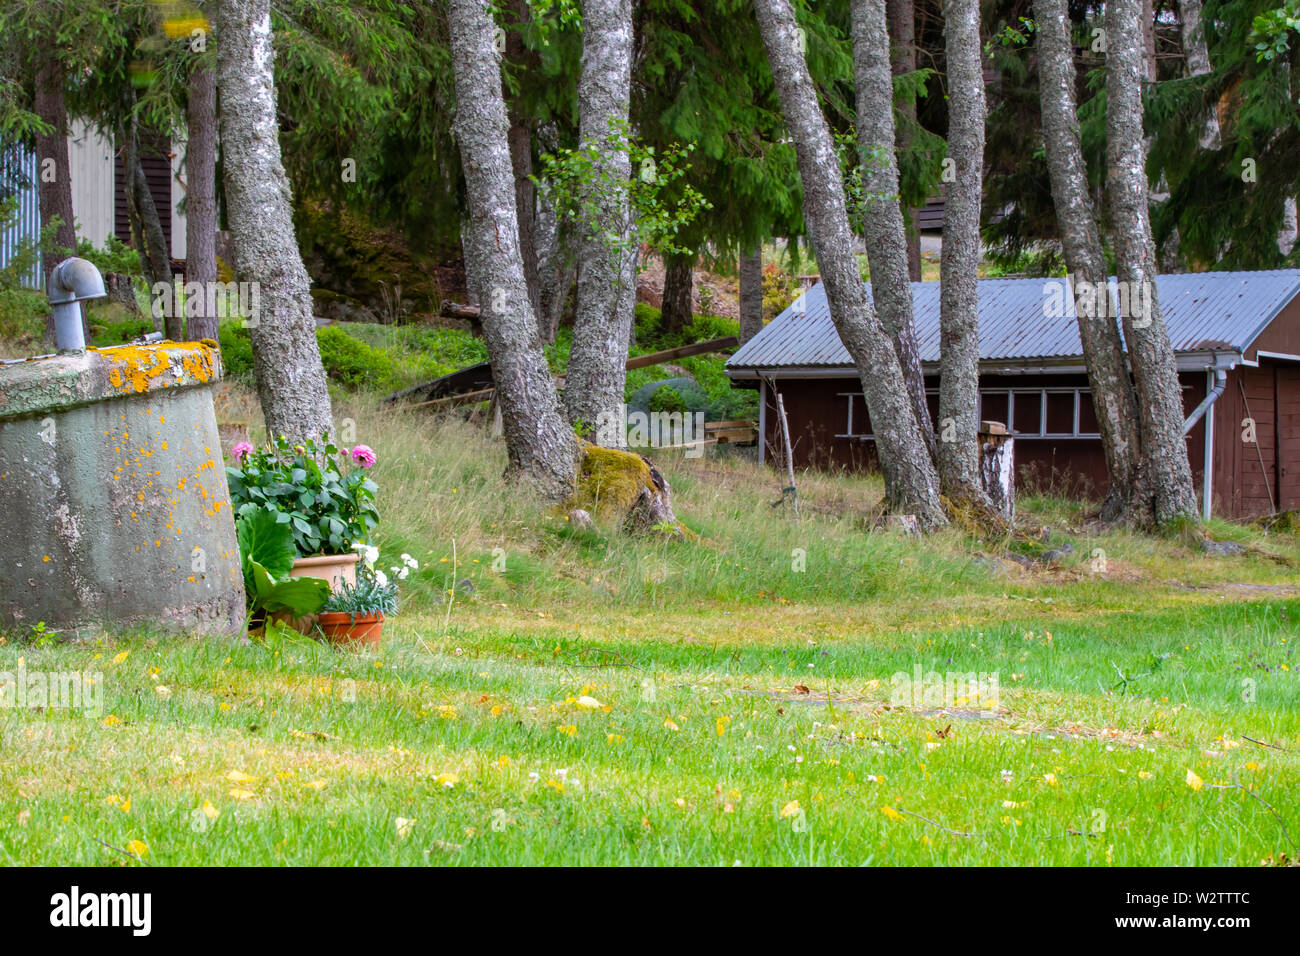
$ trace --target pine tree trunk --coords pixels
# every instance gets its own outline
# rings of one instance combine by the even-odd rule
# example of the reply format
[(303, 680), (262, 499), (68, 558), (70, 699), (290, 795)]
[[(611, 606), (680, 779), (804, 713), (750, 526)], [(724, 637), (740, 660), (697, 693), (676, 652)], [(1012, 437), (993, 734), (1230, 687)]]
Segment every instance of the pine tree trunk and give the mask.
[(692, 320), (693, 296), (693, 266), (695, 258), (693, 254), (688, 255), (670, 254), (665, 257), (665, 275), (662, 302), (661, 328), (666, 331), (679, 333), (687, 327)]
[(742, 345), (754, 337), (763, 327), (762, 248), (760, 244), (753, 253), (741, 255), (739, 262), (739, 338)]
[(293, 227), (290, 186), (281, 161), (273, 73), (273, 52), (269, 0), (219, 0), (215, 5), (218, 39), (218, 82), (221, 98), (220, 129), (227, 214), (236, 254), (235, 270), (238, 281), (258, 284), (258, 314), (249, 320), (255, 379), (268, 433), (297, 440), (333, 431), (330, 396), (316, 338), (309, 278), (302, 261)]
[[(634, 229), (629, 202), (630, 167), (625, 128), (628, 118), (633, 47), (632, 0), (587, 0), (582, 4), (583, 34), (582, 68), (578, 86), (580, 148), (594, 146), (598, 149), (584, 205), (593, 210), (594, 221), (580, 222), (577, 310), (564, 396), (566, 414), (574, 425), (594, 426), (602, 413), (615, 415), (625, 400), (626, 363), (633, 317), (627, 311), (627, 260), (635, 254)], [(597, 430), (612, 438), (619, 429)]]
[[(47, 134), (38, 133), (35, 137), (39, 215), (43, 231), (57, 218), (59, 222), (53, 237), (55, 247), (43, 254), (43, 266), (46, 280), (54, 268), (76, 251), (76, 239), (68, 142), (68, 125), (65, 94), (65, 74), (51, 35), (42, 45), (44, 51), (37, 61), (34, 109), (43, 121), (54, 128)], [(46, 320), (45, 342), (52, 346), (55, 341), (53, 315)], [(83, 333), (88, 346), (91, 340), (83, 309)]]
[(538, 337), (536, 320), (529, 302), (520, 250), (513, 175), (509, 154), (508, 129), (491, 9), (484, 0), (450, 0), (448, 18), (457, 107), (452, 128), (459, 144), (466, 185), (468, 220), (462, 240), (482, 297), (480, 314), (496, 387), (509, 461), (507, 476), (529, 482), (545, 500), (562, 501), (572, 494), (575, 480), (577, 447), (572, 431), (562, 417), (556, 392)]
[(1106, 12), (1107, 58), (1107, 146), (1110, 199), (1118, 281), (1126, 285), (1130, 302), (1139, 297), (1146, 309), (1127, 308), (1122, 321), (1136, 387), (1142, 446), (1137, 488), (1129, 514), (1137, 523), (1162, 525), (1179, 518), (1196, 519), (1197, 513), (1186, 445), (1182, 435), (1183, 411), (1175, 358), (1155, 291), (1156, 261), (1149, 220), (1142, 103), (1144, 53), (1142, 47), (1142, 0), (1110, 0)]
[[(217, 217), (216, 200), (216, 75), (210, 60), (206, 56), (196, 60), (190, 74), (187, 99), (186, 192), (186, 280), (206, 285), (217, 280), (216, 251)], [(206, 313), (207, 297), (205, 293), (202, 304), (191, 306), (187, 300), (187, 337), (192, 340), (218, 339), (218, 316)]]
[[(1076, 294), (1086, 289), (1086, 298), (1076, 306), (1080, 338), (1107, 467), (1108, 486), (1101, 519), (1112, 522), (1124, 512), (1136, 478), (1139, 450), (1136, 402), (1125, 361), (1107, 281), (1107, 264), (1089, 190), (1076, 107), (1076, 78), (1066, 0), (1035, 0), (1042, 126), (1051, 186), (1066, 265)], [(1097, 292), (1105, 297), (1099, 306), (1090, 306)]]
[[(896, 76), (912, 72), (916, 69), (916, 48), (914, 0), (887, 0), (888, 32), (893, 41), (891, 59), (891, 74)], [(906, 231), (907, 264), (910, 281), (921, 281), (922, 277), (918, 210), (905, 208), (902, 213), (909, 227)], [(910, 132), (900, 126), (896, 132), (896, 146), (899, 153), (906, 151), (910, 143)], [(908, 103), (903, 108), (904, 116), (913, 121), (916, 117), (915, 103)]]
[(893, 116), (892, 76), (884, 0), (851, 0), (853, 54), (855, 67), (857, 130), (865, 200), (863, 231), (872, 280), (872, 299), (883, 326), (891, 338), (901, 366), (921, 433), (932, 457), (936, 455), (933, 425), (928, 407), (919, 349), (915, 332), (906, 233), (898, 193), (899, 183)]
[(946, 523), (939, 499), (937, 475), (918, 426), (892, 342), (878, 320), (858, 270), (838, 159), (802, 54), (802, 45), (789, 0), (755, 0), (755, 8), (774, 79), (797, 155), (802, 186), (805, 219), (837, 331), (858, 368), (885, 483), (887, 509), (896, 514), (913, 513), (923, 527), (932, 528)]

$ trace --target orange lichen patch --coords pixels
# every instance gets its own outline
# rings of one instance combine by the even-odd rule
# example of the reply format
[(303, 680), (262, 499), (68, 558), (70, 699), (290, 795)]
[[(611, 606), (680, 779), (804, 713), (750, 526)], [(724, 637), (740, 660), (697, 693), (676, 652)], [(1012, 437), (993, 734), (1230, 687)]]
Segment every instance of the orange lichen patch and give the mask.
[[(214, 349), (201, 344), (186, 345), (120, 346), (97, 351), (113, 364), (108, 377), (112, 385), (121, 390), (142, 393), (158, 387), (168, 387), (176, 383), (161, 376), (174, 369), (176, 379), (205, 383), (215, 380), (218, 376)], [(160, 422), (165, 424), (165, 419), (160, 416)]]

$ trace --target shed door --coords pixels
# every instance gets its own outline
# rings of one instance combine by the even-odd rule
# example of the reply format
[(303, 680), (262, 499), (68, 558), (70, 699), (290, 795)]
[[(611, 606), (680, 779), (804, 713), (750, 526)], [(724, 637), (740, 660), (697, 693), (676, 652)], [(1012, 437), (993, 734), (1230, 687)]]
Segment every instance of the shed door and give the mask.
[(1275, 379), (1278, 489), (1278, 510), (1291, 510), (1300, 508), (1300, 366), (1280, 363), (1274, 366)]

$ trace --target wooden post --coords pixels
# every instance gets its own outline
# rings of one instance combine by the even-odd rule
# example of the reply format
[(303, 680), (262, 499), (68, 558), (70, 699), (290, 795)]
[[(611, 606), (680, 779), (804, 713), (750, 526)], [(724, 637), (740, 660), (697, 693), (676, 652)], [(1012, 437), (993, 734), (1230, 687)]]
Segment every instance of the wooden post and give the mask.
[(981, 450), (980, 474), (982, 486), (997, 511), (1009, 522), (1013, 522), (1015, 514), (1014, 463), (1014, 440), (1003, 423), (992, 421), (982, 421), (979, 430)]
[(789, 434), (788, 423), (781, 393), (777, 390), (776, 394), (778, 411), (784, 448), (788, 482), (787, 488), (783, 490), (783, 501), (787, 493), (791, 497), (796, 521), (799, 517), (797, 489), (795, 485), (792, 455), (792, 446)]

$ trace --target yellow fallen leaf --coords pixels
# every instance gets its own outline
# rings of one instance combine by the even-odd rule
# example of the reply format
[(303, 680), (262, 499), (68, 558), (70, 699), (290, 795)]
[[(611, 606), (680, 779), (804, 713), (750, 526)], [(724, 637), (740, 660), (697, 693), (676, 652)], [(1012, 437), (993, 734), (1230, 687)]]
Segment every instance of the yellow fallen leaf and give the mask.
[(1186, 775), (1186, 784), (1195, 791), (1199, 791), (1203, 786), (1203, 779), (1196, 774), (1192, 770), (1188, 769)]
[(326, 781), (322, 779), (311, 781), (305, 784), (306, 787), (317, 790), (323, 789), (326, 785)]
[(143, 857), (149, 854), (149, 848), (147, 844), (139, 840), (132, 840), (125, 845), (127, 850), (138, 857)]
[(200, 810), (205, 817), (210, 820), (214, 820), (220, 815), (220, 811), (212, 805), (209, 801), (205, 800)]
[(721, 716), (716, 719), (715, 724), (716, 736), (721, 737), (725, 734), (727, 727), (731, 721), (731, 717)]
[(255, 798), (256, 794), (250, 791), (238, 788), (234, 788), (229, 791), (230, 796), (237, 800), (246, 800)]
[(593, 710), (601, 708), (605, 706), (598, 700), (593, 697), (587, 695), (583, 695), (576, 699), (575, 704), (578, 708), (586, 710)]
[(882, 806), (881, 809), (882, 813), (888, 818), (895, 821), (901, 821), (904, 819), (903, 815), (890, 806)]
[(129, 651), (123, 651), (115, 655), (113, 659), (112, 658), (114, 664), (119, 664), (126, 660), (129, 655)]
[(242, 770), (235, 769), (226, 774), (226, 779), (233, 783), (250, 783), (255, 781), (259, 778), (245, 774)]
[(677, 723), (673, 721), (671, 717), (665, 719), (663, 727), (664, 726), (667, 730), (675, 732), (679, 731), (679, 727)]
[(780, 818), (786, 818), (797, 815), (800, 812), (801, 808), (798, 800), (794, 800), (787, 803), (781, 810), (779, 814)]

